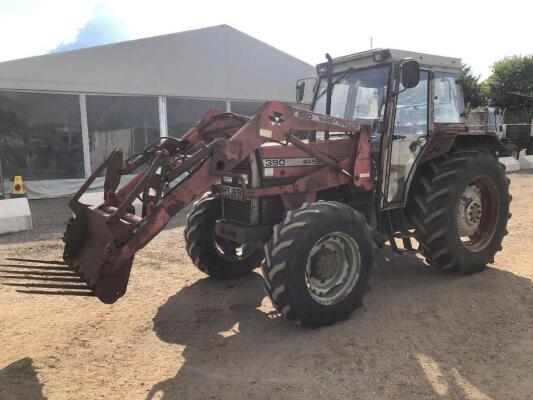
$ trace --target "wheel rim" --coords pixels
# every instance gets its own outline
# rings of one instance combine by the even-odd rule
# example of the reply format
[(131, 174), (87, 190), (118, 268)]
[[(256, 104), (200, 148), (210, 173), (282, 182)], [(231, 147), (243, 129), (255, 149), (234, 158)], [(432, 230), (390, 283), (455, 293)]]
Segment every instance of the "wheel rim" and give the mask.
[(313, 246), (308, 257), (306, 265), (305, 276), (307, 288), (311, 296), (316, 302), (326, 305), (330, 305), (338, 303), (348, 296), (351, 292), (359, 278), (361, 267), (361, 258), (358, 244), (353, 237), (342, 232), (334, 232), (323, 236)]
[(456, 220), (457, 230), (460, 240), (464, 247), (471, 251), (476, 252), (483, 250), (489, 244), (493, 237), (497, 227), (500, 204), (497, 188), (493, 180), (485, 176), (479, 176), (471, 181), (465, 188), (459, 199), (456, 210)]
[(214, 248), (218, 255), (224, 259), (233, 262), (241, 261), (251, 256), (254, 251), (254, 247), (249, 245), (238, 245), (240, 244), (213, 235)]

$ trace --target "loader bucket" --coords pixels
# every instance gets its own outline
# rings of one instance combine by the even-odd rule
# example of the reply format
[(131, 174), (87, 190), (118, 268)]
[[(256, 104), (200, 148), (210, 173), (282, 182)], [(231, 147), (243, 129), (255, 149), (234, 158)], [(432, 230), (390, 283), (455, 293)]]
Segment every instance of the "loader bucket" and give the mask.
[[(114, 257), (110, 257), (116, 250), (116, 243), (132, 234), (135, 225), (124, 218), (110, 224), (110, 214), (94, 206), (87, 206), (79, 210), (78, 214), (68, 224), (64, 237), (65, 245), (63, 258), (80, 276), (88, 285), (95, 295), (103, 302), (109, 304), (113, 303), (125, 294), (133, 261), (133, 257), (125, 261), (112, 261)], [(122, 265), (114, 265), (118, 262)]]

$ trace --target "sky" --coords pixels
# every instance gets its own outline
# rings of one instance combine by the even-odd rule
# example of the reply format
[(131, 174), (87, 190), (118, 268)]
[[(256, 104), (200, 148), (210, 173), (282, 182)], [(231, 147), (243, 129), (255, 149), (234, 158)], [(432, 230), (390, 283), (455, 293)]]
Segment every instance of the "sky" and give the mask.
[(374, 47), (394, 48), (462, 58), (483, 79), (489, 77), (491, 64), (505, 56), (533, 54), (533, 31), (530, 26), (533, 13), (533, 2), (512, 0), (497, 3), (473, 0), (422, 1), (414, 0), (397, 1), (379, 0), (331, 0), (327, 2), (291, 0), (246, 1), (236, 0), (142, 0), (0, 0), (0, 61), (8, 60), (182, 31), (216, 25), (227, 24), (302, 60), (314, 65), (324, 61), (324, 54), (328, 52), (335, 57), (369, 49), (372, 37)]

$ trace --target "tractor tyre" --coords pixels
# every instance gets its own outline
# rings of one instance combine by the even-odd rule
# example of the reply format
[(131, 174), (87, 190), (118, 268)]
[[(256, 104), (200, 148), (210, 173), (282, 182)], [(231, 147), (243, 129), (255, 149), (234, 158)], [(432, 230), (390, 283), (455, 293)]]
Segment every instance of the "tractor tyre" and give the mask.
[(375, 246), (371, 230), (362, 214), (343, 203), (320, 201), (312, 204), (304, 203), (299, 209), (288, 211), (284, 220), (274, 227), (271, 239), (265, 246), (265, 258), (262, 268), (265, 289), (274, 306), (282, 315), (295, 322), (313, 326), (328, 325), (348, 318), (354, 310), (362, 305), (362, 301), (369, 289), (369, 280), (374, 261)]
[(493, 263), (495, 254), (502, 249), (502, 241), (507, 232), (507, 222), (510, 217), (509, 206), (511, 199), (509, 192), (509, 180), (505, 175), (505, 169), (490, 152), (483, 150), (472, 150), (468, 149), (450, 153), (423, 166), (414, 188), (414, 194), (411, 199), (411, 220), (415, 228), (415, 236), (428, 263), (446, 271), (457, 271), (464, 274), (470, 274), (483, 270), (488, 263)]
[(188, 215), (184, 234), (187, 252), (197, 268), (213, 278), (228, 279), (235, 278), (247, 275), (254, 269), (260, 266), (263, 258), (263, 250), (255, 246), (238, 244), (215, 236), (215, 222), (222, 217), (222, 204), (220, 198), (214, 196), (208, 192), (198, 201), (194, 203), (191, 211)]

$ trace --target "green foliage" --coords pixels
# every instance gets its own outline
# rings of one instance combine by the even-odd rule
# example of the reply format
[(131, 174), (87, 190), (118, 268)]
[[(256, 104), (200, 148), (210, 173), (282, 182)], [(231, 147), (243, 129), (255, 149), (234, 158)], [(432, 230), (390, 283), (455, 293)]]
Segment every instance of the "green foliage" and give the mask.
[(509, 95), (509, 92), (519, 92), (528, 95), (533, 95), (533, 55), (527, 55), (525, 56), (517, 56), (507, 57), (495, 63), (492, 67), (492, 74), (482, 85), (482, 90), (486, 98), (490, 99), (491, 105), (502, 107), (512, 107), (518, 105), (516, 96)]
[(469, 104), (472, 109), (481, 105), (485, 105), (486, 103), (479, 81), (480, 77), (479, 75), (474, 75), (469, 64), (463, 64), (460, 76), (461, 86), (462, 84), (465, 105)]

